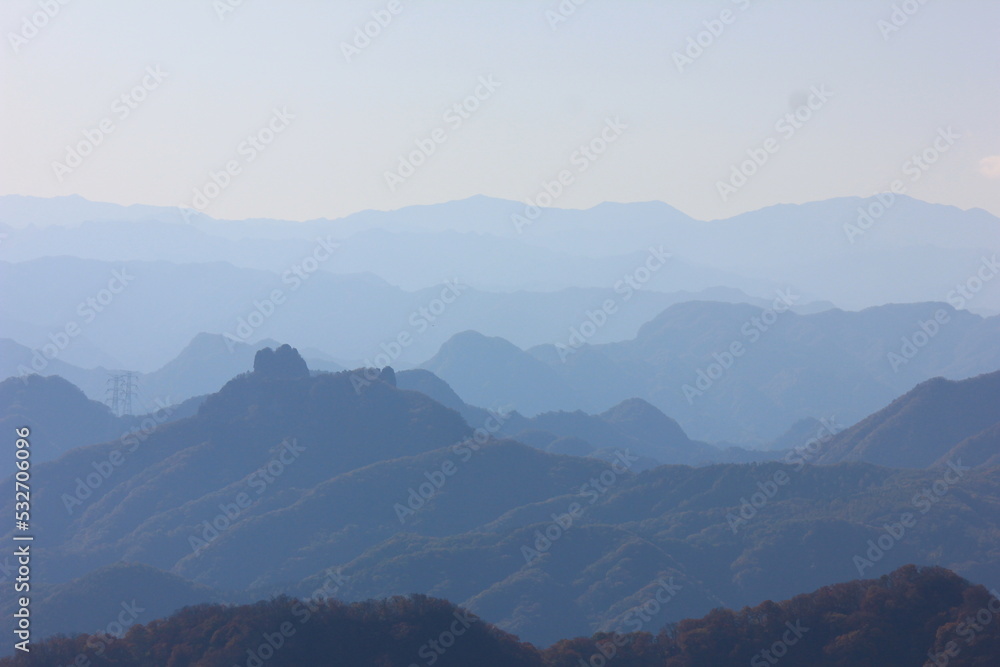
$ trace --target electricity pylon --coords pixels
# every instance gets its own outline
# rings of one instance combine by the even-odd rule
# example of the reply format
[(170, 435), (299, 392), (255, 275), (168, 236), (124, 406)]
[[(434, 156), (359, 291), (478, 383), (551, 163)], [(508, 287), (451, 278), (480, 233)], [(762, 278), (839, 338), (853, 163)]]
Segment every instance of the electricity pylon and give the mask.
[(134, 372), (126, 371), (122, 373), (109, 376), (107, 393), (109, 407), (116, 416), (132, 415), (132, 398), (138, 393), (137, 384), (137, 379)]

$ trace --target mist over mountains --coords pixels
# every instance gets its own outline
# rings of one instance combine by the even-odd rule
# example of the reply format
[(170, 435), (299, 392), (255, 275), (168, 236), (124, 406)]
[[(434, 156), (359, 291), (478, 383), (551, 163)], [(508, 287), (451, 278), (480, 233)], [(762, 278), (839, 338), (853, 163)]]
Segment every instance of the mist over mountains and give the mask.
[[(464, 401), (480, 407), (512, 402), (525, 417), (551, 410), (601, 412), (631, 397), (643, 397), (700, 440), (762, 444), (777, 438), (799, 419), (835, 418), (851, 424), (922, 381), (938, 376), (957, 380), (1000, 368), (993, 343), (1000, 320), (978, 314), (1000, 311), (993, 249), (998, 245), (997, 220), (981, 210), (963, 211), (901, 197), (850, 243), (843, 229), (880, 200), (840, 199), (795, 206), (776, 206), (722, 221), (698, 222), (663, 204), (607, 204), (583, 211), (544, 209), (530, 225), (513, 226), (519, 204), (484, 197), (390, 212), (363, 212), (340, 220), (232, 222), (196, 216), (189, 222), (174, 209), (97, 204), (78, 197), (47, 199), (0, 197), (0, 218), (9, 234), (0, 248), (0, 279), (21, 288), (8, 294), (0, 334), (7, 339), (3, 374), (59, 373), (101, 401), (109, 371), (140, 370), (145, 398), (176, 402), (217, 390), (233, 374), (247, 370), (252, 353), (270, 341), (292, 341), (318, 370), (365, 366), (425, 367), (447, 380)], [(432, 272), (417, 278), (413, 264)], [(859, 312), (833, 307), (868, 307)]]
[[(584, 211), (546, 209), (530, 224), (514, 224), (524, 205), (484, 198), (316, 221), (225, 221), (153, 207), (120, 207), (71, 198), (2, 197), (0, 279), (11, 286), (0, 323), (0, 420), (11, 428), (32, 425), (36, 536), (47, 545), (34, 556), (39, 636), (93, 632), (84, 605), (107, 614), (135, 611), (131, 624), (187, 623), (210, 603), (250, 605), (285, 594), (302, 599), (321, 588), (355, 606), (332, 612), (335, 625), (376, 600), (391, 600), (417, 624), (425, 595), (448, 600), (492, 624), (487, 633), (521, 661), (563, 659), (578, 637), (619, 631), (659, 591), (670, 599), (643, 627), (670, 656), (689, 653), (698, 622), (718, 633), (717, 614), (814, 591), (824, 603), (830, 587), (892, 574), (909, 587), (940, 575), (916, 575), (907, 564), (948, 568), (938, 585), (962, 588), (956, 577), (990, 584), (999, 551), (1000, 307), (993, 259), (999, 221), (981, 210), (962, 211), (902, 197), (862, 233), (844, 231), (874, 200), (840, 200), (770, 208), (721, 221), (695, 221), (664, 204), (606, 204)], [(127, 415), (106, 406), (109, 376), (132, 370), (139, 390)], [(5, 477), (0, 504), (12, 512), (13, 477)], [(940, 628), (957, 603), (935, 610)], [(863, 613), (843, 600), (837, 613)]]
[[(0, 223), (8, 236), (0, 250), (0, 259), (16, 262), (62, 255), (112, 262), (167, 261), (183, 264), (222, 261), (241, 267), (283, 274), (315, 250), (317, 240), (338, 244), (336, 253), (318, 268), (338, 274), (372, 273), (408, 292), (431, 287), (456, 276), (477, 290), (506, 292), (520, 290), (545, 291), (584, 287), (608, 288), (641, 263), (649, 249), (662, 246), (672, 259), (646, 287), (660, 291), (697, 291), (723, 285), (765, 298), (775, 289), (793, 288), (803, 293), (805, 301), (827, 300), (842, 308), (857, 309), (889, 302), (946, 301), (954, 283), (964, 283), (998, 249), (997, 218), (977, 208), (967, 211), (899, 196), (886, 208), (878, 198), (844, 198), (799, 205), (778, 205), (716, 221), (697, 221), (663, 203), (605, 204), (586, 210), (540, 209), (527, 226), (511, 219), (524, 216), (525, 204), (480, 196), (458, 201), (385, 212), (365, 211), (341, 219), (298, 222), (271, 220), (224, 221), (197, 214), (188, 221), (176, 208), (128, 207), (90, 202), (79, 197), (42, 199), (9, 195), (0, 197)], [(1000, 313), (1000, 299), (994, 293), (979, 295), (970, 306), (979, 312)], [(887, 280), (887, 276), (908, 276), (907, 280)]]
[[(221, 600), (248, 601), (280, 592), (305, 596), (338, 568), (338, 598), (360, 600), (417, 592), (453, 599), (508, 631), (543, 645), (590, 630), (612, 629), (652, 590), (649, 583), (665, 578), (683, 588), (659, 623), (702, 615), (720, 605), (732, 608), (893, 569), (907, 563), (944, 566), (977, 580), (995, 571), (1000, 495), (994, 468), (956, 457), (939, 469), (901, 471), (865, 464), (809, 465), (844, 450), (856, 431), (821, 434), (761, 465), (637, 466), (661, 442), (660, 456), (698, 458), (712, 447), (689, 440), (676, 423), (639, 400), (628, 401), (596, 419), (579, 413), (551, 413), (528, 420), (508, 411), (465, 411), (486, 418), (478, 425), (422, 393), (400, 388), (396, 373), (361, 370), (311, 374), (293, 348), (258, 351), (253, 372), (241, 375), (199, 404), (196, 413), (155, 425), (138, 439), (79, 447), (35, 469), (37, 536), (49, 546), (36, 556), (35, 569), (49, 585), (52, 603), (76, 590), (100, 591), (96, 580), (133, 581), (124, 588), (183, 604)], [(980, 396), (981, 407), (969, 407), (966, 430), (926, 439), (927, 461), (950, 457), (954, 442), (990, 422), (989, 410), (1000, 398), (995, 374), (958, 383), (944, 392), (920, 387), (861, 424), (867, 431), (892, 428), (911, 433), (896, 405), (923, 402), (910, 420), (942, 412), (963, 393)], [(543, 435), (594, 440), (590, 458), (556, 452), (541, 438), (530, 446), (502, 437), (505, 425), (530, 439)], [(881, 461), (905, 468), (912, 455), (909, 441), (889, 438), (896, 451), (881, 451)], [(48, 378), (40, 391), (56, 400), (66, 383)], [(410, 371), (419, 383), (448, 392), (423, 371)], [(35, 412), (32, 423), (58, 425), (59, 416)], [(76, 632), (85, 629), (68, 621), (46, 631)], [(110, 571), (121, 560), (149, 567)], [(0, 386), (10, 390), (22, 383), (10, 378)], [(12, 477), (0, 485), (11, 492)]]
[[(691, 302), (672, 306), (642, 327), (634, 339), (609, 344), (572, 346), (568, 343), (539, 346), (525, 353), (502, 341), (467, 332), (451, 339), (424, 367), (437, 373), (468, 401), (482, 406), (511, 400), (527, 413), (576, 407), (599, 411), (632, 396), (642, 397), (679, 421), (695, 437), (714, 441), (765, 442), (775, 438), (799, 419), (829, 417), (852, 423), (921, 381), (938, 375), (959, 379), (1000, 368), (994, 341), (1000, 333), (1000, 317), (983, 318), (939, 304), (889, 305), (856, 313), (832, 310), (806, 316), (737, 304)], [(921, 323), (935, 330), (936, 339), (922, 339)], [(922, 347), (910, 342), (915, 334)]]
[[(605, 204), (586, 210), (542, 209), (524, 225), (525, 204), (479, 196), (459, 201), (387, 212), (365, 211), (342, 219), (295, 222), (271, 220), (224, 221), (197, 214), (187, 219), (177, 208), (127, 207), (90, 202), (79, 197), (44, 199), (8, 195), (0, 198), (0, 222), (9, 236), (0, 249), (0, 259), (17, 262), (64, 254), (110, 262), (163, 260), (178, 263), (224, 261), (239, 267), (283, 273), (312, 251), (318, 239), (338, 243), (336, 257), (320, 268), (339, 274), (372, 272), (391, 284), (410, 291), (431, 287), (456, 276), (481, 291), (549, 291), (574, 287), (609, 287), (638, 264), (649, 248), (663, 246), (673, 260), (648, 287), (664, 291), (697, 291), (722, 285), (767, 298), (774, 289), (793, 288), (802, 292), (806, 301), (827, 300), (843, 308), (857, 309), (889, 302), (945, 301), (950, 290), (940, 286), (966, 281), (998, 249), (997, 218), (980, 209), (964, 210), (897, 196), (887, 208), (879, 198), (844, 198), (799, 205), (778, 205), (716, 221), (697, 221), (663, 203)], [(980, 296), (974, 306), (978, 312), (1000, 313), (1000, 298), (994, 293)], [(908, 276), (907, 280), (886, 280), (890, 276)]]
[[(386, 354), (392, 363), (416, 365), (433, 355), (450, 336), (470, 328), (505, 337), (525, 347), (568, 338), (571, 329), (586, 320), (586, 312), (610, 298), (621, 298), (612, 287), (548, 292), (493, 293), (476, 291), (465, 282), (448, 276), (440, 285), (415, 292), (402, 291), (369, 274), (336, 275), (317, 270), (305, 281), (290, 273), (290, 284), (270, 272), (234, 268), (228, 264), (114, 263), (56, 257), (14, 264), (0, 263), (0, 278), (25, 287), (7, 297), (11, 315), (4, 325), (5, 336), (34, 348), (56, 344), (68, 325), (80, 327), (76, 336), (56, 353), (56, 359), (84, 366), (126, 367), (149, 373), (173, 359), (201, 332), (225, 335), (231, 344), (264, 340), (292, 340), (305, 349), (314, 348), (346, 365)], [(626, 338), (669, 305), (694, 298), (742, 301), (748, 297), (734, 290), (717, 289), (701, 294), (637, 291), (617, 318), (610, 318), (594, 340)], [(129, 287), (108, 297), (100, 312), (87, 302), (100, 296), (116, 272), (125, 271)], [(78, 341), (85, 341), (102, 352), (76, 354)], [(65, 276), (64, 282), (51, 279), (53, 275)]]
[(0, 667), (996, 667), (1000, 662), (1000, 169), (999, 4), (981, 0), (822, 2), (588, 2), (584, 0), (307, 2), (26, 0), (0, 3), (8, 50), (0, 65), (5, 97), (0, 188), (0, 422), (6, 434), (0, 479)]
[[(672, 305), (642, 327), (633, 339), (598, 345), (569, 333), (562, 341), (523, 349), (502, 338), (465, 330), (450, 337), (422, 366), (446, 381), (465, 403), (480, 406), (514, 405), (526, 417), (553, 410), (601, 412), (632, 397), (642, 398), (677, 420), (688, 433), (701, 440), (759, 445), (775, 439), (799, 420), (829, 418), (849, 425), (884, 405), (918, 383), (937, 376), (958, 380), (1000, 368), (1000, 358), (992, 342), (1000, 333), (1000, 317), (985, 318), (936, 303), (882, 306), (855, 313), (833, 309), (813, 314), (781, 313), (747, 304), (695, 301)], [(230, 378), (251, 368), (255, 350), (274, 343), (267, 338), (252, 345), (226, 335), (197, 333), (177, 357), (156, 370), (136, 376), (146, 411), (216, 391)], [(91, 399), (105, 400), (108, 376), (116, 367), (79, 368), (8, 339), (0, 342), (6, 349), (1, 370), (6, 377), (35, 372), (59, 374), (83, 389)], [(337, 334), (338, 320), (318, 319), (312, 335), (298, 336), (319, 343)], [(345, 366), (314, 347), (307, 363), (315, 370), (337, 370)], [(403, 345), (391, 338), (372, 359), (387, 363)], [(925, 337), (922, 327), (932, 328), (935, 337)]]

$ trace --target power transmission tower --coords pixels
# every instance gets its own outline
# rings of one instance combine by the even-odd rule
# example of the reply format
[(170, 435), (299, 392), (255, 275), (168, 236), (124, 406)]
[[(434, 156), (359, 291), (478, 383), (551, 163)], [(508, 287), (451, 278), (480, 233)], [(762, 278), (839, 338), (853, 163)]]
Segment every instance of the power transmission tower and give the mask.
[(138, 394), (137, 379), (134, 372), (126, 371), (122, 373), (109, 376), (107, 393), (108, 397), (108, 405), (116, 416), (132, 415), (132, 404), (133, 398)]

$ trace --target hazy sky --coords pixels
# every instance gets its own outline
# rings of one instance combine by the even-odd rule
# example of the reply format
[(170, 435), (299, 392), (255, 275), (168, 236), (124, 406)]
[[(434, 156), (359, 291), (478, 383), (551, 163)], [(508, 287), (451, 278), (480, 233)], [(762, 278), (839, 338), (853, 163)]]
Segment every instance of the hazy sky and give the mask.
[[(776, 203), (873, 194), (899, 178), (915, 198), (1000, 212), (1000, 4), (994, 0), (898, 0), (894, 29), (894, 1), (725, 0), (716, 2), (546, 1), (369, 1), (161, 0), (156, 1), (4, 0), (0, 5), (3, 32), (0, 193), (48, 196), (76, 193), (97, 201), (196, 206), (219, 218), (262, 216), (301, 219), (451, 200), (478, 194), (521, 200), (533, 199), (565, 170), (557, 207), (588, 207), (603, 201), (662, 200), (698, 218), (724, 217)], [(718, 189), (749, 152), (764, 164), (723, 199)], [(412, 175), (386, 180), (418, 142), (435, 148)], [(213, 199), (196, 202), (194, 193), (231, 162), (235, 173)], [(386, 24), (357, 52), (343, 53), (376, 12)], [(98, 144), (74, 167), (66, 146), (90, 147), (85, 132)], [(690, 39), (706, 46), (678, 65)], [(926, 149), (934, 164), (905, 163)], [(445, 112), (475, 93), (462, 114)], [(777, 124), (797, 108), (803, 121)], [(592, 141), (601, 155), (577, 152)], [(560, 6), (576, 11), (556, 23)], [(257, 150), (246, 137), (260, 133)]]

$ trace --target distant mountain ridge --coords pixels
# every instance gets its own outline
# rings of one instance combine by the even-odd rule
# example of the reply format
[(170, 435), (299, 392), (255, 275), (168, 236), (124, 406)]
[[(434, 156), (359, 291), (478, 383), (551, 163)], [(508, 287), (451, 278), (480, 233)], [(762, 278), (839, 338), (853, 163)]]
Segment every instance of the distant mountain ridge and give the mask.
[[(18, 287), (5, 295), (5, 318), (0, 318), (0, 335), (40, 349), (69, 324), (76, 324), (90, 346), (105, 349), (126, 368), (150, 373), (165, 364), (202, 332), (221, 334), (238, 341), (293, 340), (303, 349), (316, 348), (339, 360), (354, 360), (354, 365), (415, 365), (432, 355), (451, 335), (469, 329), (500, 336), (524, 347), (561, 339), (588, 309), (615, 295), (613, 285), (620, 272), (617, 266), (598, 287), (576, 287), (555, 292), (524, 291), (511, 294), (475, 289), (463, 273), (440, 271), (431, 287), (406, 292), (370, 273), (335, 273), (317, 268), (302, 279), (294, 271), (316, 244), (315, 240), (303, 253), (290, 256), (276, 272), (235, 267), (227, 263), (108, 262), (67, 257), (46, 257), (18, 263), (0, 262), (0, 282)], [(760, 303), (756, 299), (734, 289), (711, 289), (695, 294), (674, 288), (668, 294), (648, 284), (595, 336), (605, 341), (631, 337), (642, 324), (672, 304), (695, 298)], [(101, 294), (115, 270), (135, 278), (98, 313), (86, 311), (86, 300)], [(620, 270), (635, 268), (633, 261), (625, 259)], [(66, 347), (75, 351), (76, 337)], [(406, 346), (397, 342), (405, 334)], [(406, 258), (416, 252), (410, 246)]]
[[(422, 366), (445, 380), (467, 402), (481, 406), (510, 401), (526, 416), (552, 410), (600, 412), (629, 398), (641, 397), (678, 422), (689, 435), (697, 440), (748, 443), (768, 443), (800, 419), (834, 419), (848, 425), (878, 410), (920, 382), (936, 376), (960, 379), (1000, 369), (1000, 316), (985, 318), (938, 303), (889, 305), (856, 312), (832, 310), (808, 314), (775, 311), (746, 304), (689, 302), (671, 306), (641, 327), (635, 339), (603, 344), (587, 344), (571, 349), (548, 344), (523, 351), (505, 342), (468, 332), (455, 336)], [(925, 321), (945, 318), (937, 334), (914, 353), (904, 348)], [(905, 352), (905, 364), (894, 359)]]
[[(943, 299), (952, 286), (973, 276), (982, 260), (1000, 252), (997, 218), (985, 211), (932, 204), (901, 195), (878, 218), (878, 232), (851, 233), (870, 208), (883, 205), (875, 198), (846, 197), (801, 204), (780, 204), (723, 220), (697, 221), (662, 202), (606, 203), (585, 210), (545, 209), (539, 223), (519, 230), (510, 217), (524, 211), (521, 203), (481, 196), (439, 204), (408, 207), (394, 211), (363, 211), (340, 219), (297, 222), (273, 220), (219, 221), (196, 213), (189, 223), (176, 207), (122, 207), (67, 196), (50, 200), (13, 196), (0, 197), (0, 224), (9, 236), (0, 250), (0, 259), (17, 262), (64, 254), (113, 261), (229, 262), (236, 266), (281, 272), (307, 254), (318, 236), (341, 243), (342, 255), (323, 269), (343, 273), (370, 271), (405, 289), (423, 289), (457, 274), (478, 289), (510, 292), (523, 289), (546, 290), (607, 285), (639, 264), (649, 246), (666, 245), (674, 259), (657, 289), (697, 291), (722, 285), (759, 296), (791, 285), (812, 299), (830, 301), (843, 308), (857, 309), (892, 302), (914, 302)], [(985, 289), (970, 306), (978, 312), (1000, 313), (1000, 292)], [(427, 260), (420, 267), (402, 261), (416, 251)], [(905, 276), (906, 280), (884, 281), (886, 275)], [(488, 263), (474, 261), (483, 255), (495, 259)], [(149, 236), (156, 235), (157, 243), (150, 249)]]

